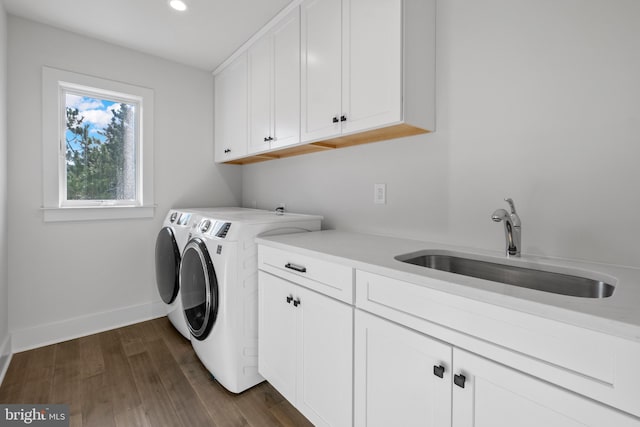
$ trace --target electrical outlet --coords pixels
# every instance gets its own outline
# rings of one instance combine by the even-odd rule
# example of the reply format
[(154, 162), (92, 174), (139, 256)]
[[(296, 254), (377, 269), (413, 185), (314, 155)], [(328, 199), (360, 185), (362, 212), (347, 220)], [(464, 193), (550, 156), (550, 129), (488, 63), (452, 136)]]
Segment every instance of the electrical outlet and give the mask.
[(378, 184), (374, 184), (374, 203), (377, 204), (386, 204), (386, 184), (382, 183), (376, 183)]

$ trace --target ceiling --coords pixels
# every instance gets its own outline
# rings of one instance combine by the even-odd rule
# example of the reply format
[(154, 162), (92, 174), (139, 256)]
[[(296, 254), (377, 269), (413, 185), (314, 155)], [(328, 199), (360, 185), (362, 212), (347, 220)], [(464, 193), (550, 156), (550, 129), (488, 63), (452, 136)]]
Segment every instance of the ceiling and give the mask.
[(109, 42), (202, 69), (212, 71), (292, 0), (184, 0), (188, 7), (186, 12), (177, 12), (170, 8), (166, 0), (4, 0), (5, 7), (10, 14)]

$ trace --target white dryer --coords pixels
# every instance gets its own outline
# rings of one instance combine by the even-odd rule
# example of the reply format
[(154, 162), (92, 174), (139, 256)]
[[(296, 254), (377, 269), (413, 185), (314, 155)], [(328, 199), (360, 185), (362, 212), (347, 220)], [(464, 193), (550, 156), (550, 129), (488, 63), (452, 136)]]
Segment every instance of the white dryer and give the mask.
[(191, 343), (200, 360), (218, 382), (231, 392), (239, 393), (263, 381), (258, 372), (258, 280), (256, 235), (280, 234), (320, 230), (322, 217), (254, 210), (240, 212), (204, 216), (193, 230), (192, 235), (183, 252), (180, 270), (181, 297), (187, 325), (192, 336)]
[(156, 282), (161, 299), (166, 305), (167, 315), (172, 324), (185, 338), (190, 339), (190, 335), (184, 315), (180, 296), (179, 277), (179, 270), (182, 253), (189, 239), (189, 234), (194, 226), (198, 225), (200, 218), (204, 215), (212, 215), (243, 211), (249, 209), (234, 207), (220, 207), (218, 208), (193, 208), (171, 209), (165, 218), (162, 228), (157, 235), (155, 249), (155, 262)]
[(192, 225), (198, 222), (200, 216), (195, 216), (191, 211), (184, 209), (171, 209), (168, 213), (162, 227), (157, 236), (155, 247), (155, 271), (157, 287), (162, 301), (166, 304), (167, 316), (176, 329), (186, 338), (190, 340), (190, 334), (183, 314), (179, 283), (179, 271), (182, 252), (188, 240), (188, 236)]

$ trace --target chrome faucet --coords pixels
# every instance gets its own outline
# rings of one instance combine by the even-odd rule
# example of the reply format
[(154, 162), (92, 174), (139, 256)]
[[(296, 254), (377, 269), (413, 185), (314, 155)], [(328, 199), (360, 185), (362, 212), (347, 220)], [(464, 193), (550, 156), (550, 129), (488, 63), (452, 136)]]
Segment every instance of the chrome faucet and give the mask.
[(521, 247), (521, 221), (518, 215), (517, 215), (513, 200), (509, 197), (504, 200), (509, 204), (511, 213), (509, 213), (504, 209), (498, 209), (493, 213), (491, 218), (495, 222), (503, 221), (504, 225), (506, 242), (506, 257), (520, 257)]

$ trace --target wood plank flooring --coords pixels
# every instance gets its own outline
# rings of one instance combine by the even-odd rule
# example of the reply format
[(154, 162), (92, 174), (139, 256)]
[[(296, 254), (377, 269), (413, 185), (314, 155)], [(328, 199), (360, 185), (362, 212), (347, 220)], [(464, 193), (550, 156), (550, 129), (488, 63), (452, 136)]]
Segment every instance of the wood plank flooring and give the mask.
[(271, 386), (265, 382), (237, 395), (229, 392), (215, 381), (199, 361), (188, 342), (172, 327), (167, 318), (161, 318), (13, 355), (10, 365), (0, 390), (0, 403), (27, 403), (32, 404), (65, 403), (70, 405), (70, 426), (166, 427), (228, 427), (243, 426), (250, 427), (308, 426), (312, 425)]

